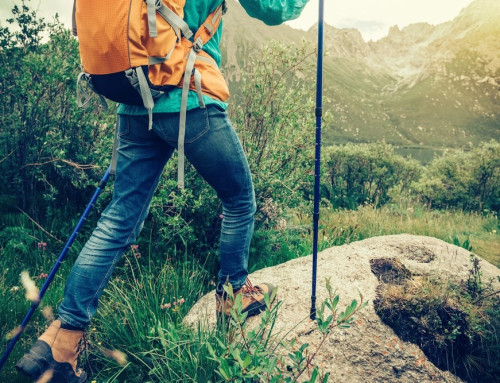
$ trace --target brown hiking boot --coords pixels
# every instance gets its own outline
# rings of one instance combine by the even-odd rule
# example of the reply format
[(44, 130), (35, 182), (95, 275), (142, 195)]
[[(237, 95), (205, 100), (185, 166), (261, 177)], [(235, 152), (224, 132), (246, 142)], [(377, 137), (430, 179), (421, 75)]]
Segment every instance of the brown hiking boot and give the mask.
[(57, 319), (46, 330), (33, 345), (28, 353), (23, 356), (16, 365), (16, 369), (34, 381), (38, 380), (41, 376), (49, 370), (51, 370), (52, 376), (51, 383), (82, 383), (86, 381), (87, 377), (86, 373), (77, 371), (77, 361), (81, 344), (84, 340), (84, 332), (77, 330), (70, 330), (61, 328), (61, 321)]
[[(234, 292), (234, 299), (236, 299), (236, 296), (241, 294), (242, 304), (242, 313), (248, 313), (247, 318), (256, 315), (265, 310), (266, 306), (264, 297), (266, 293), (271, 298), (276, 288), (272, 284), (264, 283), (254, 286), (247, 277), (244, 287)], [(216, 296), (216, 313), (218, 318), (222, 316), (229, 316), (234, 300), (227, 296), (227, 293), (223, 290), (222, 286), (218, 286), (215, 296)]]

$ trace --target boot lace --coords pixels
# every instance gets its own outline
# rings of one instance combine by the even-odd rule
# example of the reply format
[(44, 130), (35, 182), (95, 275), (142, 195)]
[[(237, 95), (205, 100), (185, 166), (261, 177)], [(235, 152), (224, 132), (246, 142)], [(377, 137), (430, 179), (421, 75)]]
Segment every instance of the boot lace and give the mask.
[(242, 288), (242, 294), (246, 295), (247, 296), (251, 296), (259, 294), (262, 294), (262, 290), (260, 287), (256, 286), (254, 286), (248, 278), (247, 278)]
[(83, 353), (86, 353), (89, 348), (89, 342), (86, 336), (86, 332), (82, 332), (82, 337), (79, 342), (77, 348), (77, 356), (78, 354), (77, 361), (77, 365), (76, 369), (78, 374), (81, 374), (83, 371), (82, 361), (82, 357), (81, 357)]

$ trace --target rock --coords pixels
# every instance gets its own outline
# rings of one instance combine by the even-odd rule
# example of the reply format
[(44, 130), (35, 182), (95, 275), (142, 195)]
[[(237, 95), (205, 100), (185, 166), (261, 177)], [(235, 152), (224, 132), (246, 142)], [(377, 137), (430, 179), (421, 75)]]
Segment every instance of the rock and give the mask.
[[(318, 254), (317, 295), (318, 306), (327, 295), (325, 279), (330, 278), (332, 286), (340, 296), (339, 308), (343, 310), (354, 299), (359, 299), (359, 291), (370, 304), (356, 316), (355, 325), (349, 329), (335, 329), (315, 358), (315, 364), (330, 372), (330, 382), (462, 382), (450, 372), (440, 370), (428, 360), (420, 348), (414, 344), (400, 340), (389, 326), (384, 324), (375, 312), (373, 304), (380, 279), (370, 270), (374, 263), (380, 265), (387, 261), (376, 262), (376, 260), (398, 259), (398, 276), (423, 275), (456, 281), (466, 280), (470, 264), (470, 252), (435, 238), (402, 234), (372, 238), (347, 245), (331, 248)], [(286, 340), (297, 338), (300, 344), (309, 343), (312, 351), (321, 339), (314, 322), (309, 319), (311, 288), (311, 255), (254, 272), (249, 276), (253, 283), (269, 282), (279, 286), (278, 299), (283, 301), (275, 327), (285, 335), (289, 330)], [(186, 324), (193, 325), (199, 323), (212, 327), (215, 322), (214, 291), (197, 301), (184, 320)], [(482, 260), (481, 267), (485, 281), (500, 275), (500, 269)], [(249, 329), (259, 324), (258, 316), (248, 320)], [(494, 281), (493, 288), (500, 289), (500, 283)], [(387, 271), (387, 267), (378, 268)]]

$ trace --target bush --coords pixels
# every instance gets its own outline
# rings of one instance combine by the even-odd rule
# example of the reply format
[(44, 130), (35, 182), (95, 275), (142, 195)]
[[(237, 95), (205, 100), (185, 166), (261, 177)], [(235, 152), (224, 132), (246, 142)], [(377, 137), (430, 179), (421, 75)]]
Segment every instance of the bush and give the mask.
[(446, 153), (442, 156), (435, 159), (429, 164), (424, 175), (418, 183), (417, 188), (422, 198), (428, 205), (438, 208), (459, 208), (478, 211), (489, 209), (496, 211), (500, 211), (500, 143), (492, 140), (467, 152), (461, 151)]
[(257, 227), (263, 223), (274, 223), (285, 207), (294, 207), (304, 199), (304, 190), (312, 189), (312, 176), (314, 145), (314, 129), (315, 123), (313, 93), (312, 69), (307, 63), (307, 59), (315, 52), (308, 51), (306, 44), (293, 49), (277, 42), (271, 42), (263, 48), (260, 55), (255, 58), (243, 72), (242, 87), (243, 99), (238, 101), (232, 117), (248, 158), (254, 181), (257, 201)]
[(146, 223), (144, 231), (151, 234), (142, 237), (141, 241), (149, 242), (152, 253), (161, 258), (171, 257), (178, 258), (184, 254), (189, 254), (202, 262), (214, 275), (218, 265), (217, 251), (220, 234), (222, 206), (214, 190), (207, 184), (191, 165), (187, 165), (185, 177), (187, 186), (184, 190), (177, 189), (177, 161), (173, 158), (167, 163), (158, 187), (152, 200), (149, 218)]
[(0, 191), (2, 195), (0, 210), (8, 210), (10, 206), (17, 206), (43, 222), (56, 209), (68, 206), (82, 206), (88, 198), (89, 192), (86, 187), (95, 183), (97, 174), (93, 174), (92, 169), (100, 173), (99, 167), (105, 165), (111, 154), (112, 129), (106, 115), (98, 122), (93, 111), (76, 108), (75, 98), (77, 73), (80, 66), (76, 39), (57, 20), (52, 24), (46, 24), (44, 20), (37, 18), (36, 13), (24, 3), (19, 7), (15, 5), (12, 10), (13, 18), (8, 21), (15, 33), (8, 28), (0, 28), (0, 61), (2, 68), (0, 75), (0, 103), (1, 107), (0, 148)]
[(288, 343), (285, 339), (286, 335), (276, 333), (275, 324), (281, 303), (272, 304), (274, 297), (264, 296), (267, 308), (261, 315), (259, 324), (253, 328), (249, 330), (246, 323), (247, 313), (242, 313), (241, 295), (234, 295), (231, 287), (225, 286), (225, 291), (233, 302), (230, 315), (219, 322), (219, 336), (214, 346), (206, 344), (212, 358), (218, 365), (218, 369), (214, 371), (225, 381), (250, 382), (306, 382), (311, 383), (320, 382), (327, 383), (330, 373), (323, 374), (318, 367), (312, 363), (318, 352), (333, 331), (337, 328), (349, 328), (354, 320), (354, 316), (367, 305), (360, 293), (360, 302), (353, 300), (345, 310), (339, 313), (339, 297), (332, 288), (329, 280), (325, 280), (329, 297), (324, 300), (317, 311), (316, 323), (319, 331), (319, 342), (311, 350), (307, 342), (300, 346), (296, 345), (297, 338)]
[(324, 186), (321, 195), (332, 202), (335, 207), (354, 208), (367, 203), (376, 205), (385, 204), (390, 198), (389, 192), (392, 188), (399, 187), (401, 192), (409, 188), (412, 182), (418, 179), (421, 172), (421, 167), (416, 160), (406, 159), (394, 153), (393, 147), (384, 143), (374, 143), (370, 144), (348, 144), (341, 146), (330, 146), (325, 149), (322, 158), (323, 162)]

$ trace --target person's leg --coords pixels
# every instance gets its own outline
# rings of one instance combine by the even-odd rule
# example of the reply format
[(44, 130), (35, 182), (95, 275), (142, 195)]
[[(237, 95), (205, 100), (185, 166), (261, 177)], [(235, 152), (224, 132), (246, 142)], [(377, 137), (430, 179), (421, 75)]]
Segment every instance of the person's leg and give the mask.
[(172, 153), (173, 148), (160, 139), (155, 133), (147, 130), (147, 118), (121, 116), (120, 121), (120, 143), (118, 152), (117, 171), (114, 187), (113, 199), (101, 216), (96, 228), (82, 250), (73, 267), (66, 283), (63, 301), (59, 308), (59, 316), (39, 338), (17, 364), (15, 368), (35, 381), (46, 371), (51, 370), (54, 382), (79, 383), (86, 381), (86, 374), (77, 370), (77, 361), (84, 329), (89, 323), (97, 308), (99, 298), (110, 277), (116, 263), (126, 248), (133, 242), (140, 230), (148, 211), (149, 204), (164, 165)]
[(101, 216), (95, 229), (77, 259), (66, 282), (64, 298), (58, 310), (59, 317), (64, 323), (77, 327), (86, 328), (97, 309), (98, 301), (111, 276), (114, 267), (127, 247), (133, 243), (139, 232), (147, 215), (150, 202), (165, 164), (173, 152), (173, 148), (166, 143), (153, 132), (147, 130), (147, 116), (120, 116), (119, 143), (116, 175), (112, 200)]
[[(208, 104), (207, 108), (198, 108), (187, 112), (185, 152), (187, 158), (200, 174), (215, 190), (222, 203), (223, 209), (223, 215), (220, 244), (220, 260), (221, 268), (218, 275), (219, 283), (229, 281), (237, 290), (246, 283), (249, 247), (253, 231), (256, 205), (251, 175), (245, 154), (237, 136), (225, 112), (214, 106)], [(177, 138), (178, 125), (177, 121), (162, 120), (164, 124), (160, 124), (158, 134), (175, 145)]]
[[(254, 286), (247, 280), (249, 248), (254, 226), (254, 216), (256, 209), (255, 197), (251, 175), (245, 154), (237, 135), (228, 118), (226, 112), (210, 104), (206, 109), (195, 109), (187, 113), (185, 153), (190, 162), (200, 174), (215, 190), (222, 203), (223, 209), (223, 216), (220, 243), (220, 270), (218, 274), (218, 287), (217, 312), (228, 311), (229, 305), (225, 304), (222, 291), (223, 283), (230, 282), (234, 290), (244, 294), (243, 303), (243, 309), (251, 315), (255, 315), (265, 307), (263, 294), (271, 294), (275, 288), (269, 284), (262, 284)], [(158, 134), (175, 145), (177, 137), (177, 123), (169, 120), (169, 124), (159, 125)]]

